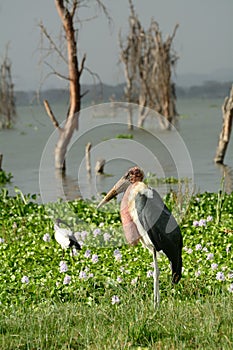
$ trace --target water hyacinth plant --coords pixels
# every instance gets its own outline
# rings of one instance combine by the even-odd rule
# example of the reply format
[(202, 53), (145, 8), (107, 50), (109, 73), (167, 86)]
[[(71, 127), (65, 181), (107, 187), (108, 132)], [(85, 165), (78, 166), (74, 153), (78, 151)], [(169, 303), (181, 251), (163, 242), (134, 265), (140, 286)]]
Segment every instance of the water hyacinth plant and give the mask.
[[(0, 308), (2, 315), (7, 313), (13, 305), (20, 307), (22, 305), (29, 310), (36, 309), (45, 302), (60, 305), (73, 303), (82, 307), (106, 309), (106, 314), (121, 312), (125, 315), (128, 309), (132, 306), (127, 317), (134, 312), (139, 313), (146, 306), (153, 314), (153, 272), (152, 257), (148, 251), (141, 246), (130, 247), (125, 243), (119, 213), (119, 206), (114, 202), (102, 210), (97, 211), (95, 202), (76, 200), (66, 205), (57, 203), (45, 205), (39, 204), (29, 195), (22, 197), (19, 193), (14, 197), (9, 196), (6, 190), (1, 192), (0, 199), (1, 212), (0, 223), (0, 253), (1, 259), (0, 292), (1, 301)], [(216, 209), (217, 195), (204, 193), (192, 197), (188, 210), (180, 224), (184, 240), (183, 259), (183, 276), (179, 284), (175, 287), (171, 285), (171, 273), (168, 260), (163, 254), (159, 255), (161, 303), (161, 309), (165, 311), (168, 305), (172, 305), (172, 311), (179, 304), (182, 311), (188, 303), (193, 303), (192, 309), (209, 298), (217, 298), (231, 300), (233, 289), (233, 233), (232, 229), (233, 215), (233, 194), (224, 196), (222, 206), (221, 220), (216, 224)], [(54, 213), (59, 217), (64, 217), (82, 242), (82, 249), (73, 257), (67, 252), (62, 261), (59, 246), (54, 238)], [(175, 204), (173, 193), (165, 198), (167, 206), (172, 209)]]
[[(105, 283), (109, 284), (109, 280), (131, 285), (132, 281), (147, 283), (149, 294), (152, 290), (152, 284), (147, 278), (153, 276), (153, 268), (148, 270), (152, 260), (151, 256), (141, 245), (131, 248), (125, 243), (119, 216), (118, 208), (97, 212), (95, 203), (80, 201), (72, 202), (72, 206), (78, 213), (82, 225), (76, 224), (71, 216), (71, 223), (83, 244), (82, 250), (77, 252), (73, 258), (67, 255), (65, 261), (59, 261), (59, 248), (54, 239), (53, 222), (49, 216), (45, 205), (39, 204), (33, 201), (23, 204), (21, 196), (10, 197), (2, 192), (1, 201), (5, 203), (2, 215), (2, 233), (0, 250), (5, 266), (1, 279), (7, 282), (17, 290), (17, 281), (22, 280), (22, 272), (24, 276), (24, 283), (28, 283), (25, 276), (33, 275), (30, 285), (34, 285), (35, 291), (42, 297), (51, 291), (51, 295), (58, 288), (56, 295), (69, 298), (73, 293), (77, 294), (78, 286), (82, 284), (83, 295), (78, 296), (85, 302), (85, 291), (96, 299), (96, 291), (90, 284), (101, 283), (102, 287), (97, 290), (100, 295), (105, 294)], [(183, 281), (178, 288), (184, 299), (186, 294), (186, 280), (199, 284), (200, 290), (195, 291), (200, 294), (207, 293), (213, 290), (228, 291), (230, 286), (233, 282), (232, 277), (233, 271), (232, 258), (232, 232), (226, 231), (231, 227), (233, 199), (233, 195), (225, 195), (225, 210), (221, 216), (223, 220), (222, 224), (216, 226), (214, 220), (216, 195), (211, 194), (211, 199), (205, 194), (193, 198), (189, 211), (189, 217), (181, 225), (184, 241), (183, 258), (184, 262), (183, 273)], [(169, 263), (162, 254), (159, 261), (161, 272), (160, 278), (162, 286), (168, 284), (167, 280), (170, 273)], [(72, 282), (65, 275), (64, 285), (71, 289), (63, 291), (61, 286), (63, 282), (64, 276), (59, 276), (68, 272)], [(3, 288), (2, 292), (4, 303), (12, 300)], [(17, 265), (17, 270), (12, 270), (12, 258)], [(167, 197), (167, 205), (171, 206), (171, 198)], [(32, 288), (29, 297), (33, 299)], [(57, 281), (59, 287), (55, 287)], [(18, 273), (21, 277), (17, 278)]]

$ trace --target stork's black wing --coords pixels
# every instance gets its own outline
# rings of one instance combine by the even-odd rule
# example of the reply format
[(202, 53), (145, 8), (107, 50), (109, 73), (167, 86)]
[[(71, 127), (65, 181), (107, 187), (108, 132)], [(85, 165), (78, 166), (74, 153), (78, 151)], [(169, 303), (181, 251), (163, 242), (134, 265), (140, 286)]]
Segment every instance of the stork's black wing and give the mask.
[(166, 255), (170, 261), (172, 270), (173, 280), (172, 278), (173, 283), (177, 283), (181, 277), (182, 263), (182, 237), (179, 226), (174, 217), (163, 202), (160, 196), (156, 190), (150, 189), (150, 194), (154, 194), (149, 196), (146, 194), (138, 193), (135, 198), (135, 205), (140, 223), (148, 234), (157, 251), (162, 250)]

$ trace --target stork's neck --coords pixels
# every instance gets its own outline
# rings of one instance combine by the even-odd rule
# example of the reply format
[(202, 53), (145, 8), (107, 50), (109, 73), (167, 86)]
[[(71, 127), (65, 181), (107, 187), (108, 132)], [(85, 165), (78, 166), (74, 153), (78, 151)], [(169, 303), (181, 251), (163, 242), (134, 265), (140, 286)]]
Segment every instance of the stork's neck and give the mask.
[(134, 192), (134, 189), (139, 182), (134, 182), (136, 183), (130, 184), (130, 185), (125, 192), (121, 202), (121, 209), (120, 207), (121, 219), (127, 242), (132, 245), (136, 245), (139, 241), (141, 237), (130, 213), (130, 208), (132, 200), (130, 201), (128, 199), (132, 197), (132, 192)]
[(134, 199), (138, 192), (142, 192), (146, 190), (148, 188), (147, 185), (140, 181), (136, 181), (136, 182), (130, 184), (126, 191), (125, 192), (121, 202), (121, 208), (122, 208), (129, 205), (132, 200), (134, 200)]

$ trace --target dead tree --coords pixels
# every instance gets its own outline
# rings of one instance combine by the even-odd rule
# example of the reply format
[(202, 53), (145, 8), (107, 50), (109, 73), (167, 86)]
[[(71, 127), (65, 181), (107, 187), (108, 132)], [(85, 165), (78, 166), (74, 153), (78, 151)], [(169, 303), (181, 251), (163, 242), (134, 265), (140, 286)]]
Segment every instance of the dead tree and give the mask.
[[(176, 25), (171, 36), (167, 36), (167, 40), (163, 41), (161, 32), (158, 23), (152, 19), (150, 27), (146, 35), (148, 38), (147, 51), (144, 59), (146, 68), (142, 67), (142, 69), (147, 70), (146, 76), (143, 80), (143, 84), (142, 86), (144, 93), (148, 95), (148, 99), (149, 101), (147, 106), (155, 110), (165, 118), (164, 128), (168, 129), (175, 120), (177, 114), (175, 102), (176, 98), (175, 91), (175, 86), (171, 79), (172, 71), (178, 58), (176, 54), (170, 50), (178, 25)], [(143, 126), (143, 121), (139, 121), (139, 126)]]
[(232, 126), (233, 112), (233, 84), (232, 86), (229, 97), (226, 97), (222, 106), (222, 114), (223, 122), (222, 129), (220, 133), (219, 140), (214, 161), (219, 164), (223, 164), (225, 155), (230, 138)]
[(161, 32), (160, 32), (158, 23), (152, 19), (148, 30), (144, 30), (134, 10), (132, 0), (129, 0), (130, 11), (129, 24), (130, 27), (125, 46), (120, 39), (121, 56), (120, 58), (124, 66), (126, 82), (126, 89), (125, 93), (127, 102), (136, 102), (140, 105), (140, 109), (138, 122), (138, 126), (142, 127), (149, 111), (148, 107), (159, 113), (164, 117), (166, 122), (163, 126), (170, 129), (170, 123), (173, 123), (177, 114), (175, 103), (175, 86), (171, 78), (172, 71), (178, 58), (176, 54), (172, 51), (172, 44), (178, 25), (175, 26), (173, 34), (163, 41)]
[(16, 111), (14, 91), (14, 85), (12, 80), (11, 69), (11, 62), (7, 54), (7, 50), (3, 61), (0, 67), (0, 128), (9, 128), (15, 123), (16, 119)]
[(141, 32), (142, 28), (140, 22), (137, 17), (135, 13), (133, 4), (131, 0), (129, 0), (129, 4), (131, 13), (129, 17), (129, 33), (126, 40), (125, 45), (121, 37), (121, 32), (119, 35), (119, 43), (121, 51), (120, 54), (120, 60), (124, 65), (124, 71), (126, 83), (126, 86), (124, 90), (126, 100), (129, 104), (128, 115), (128, 130), (133, 129), (132, 116), (132, 108), (131, 103), (138, 103), (138, 88), (134, 85), (138, 77), (138, 66), (140, 58), (140, 52)]
[[(68, 75), (67, 77), (60, 74), (54, 70), (53, 73), (69, 82), (69, 94), (70, 92), (69, 107), (64, 126), (60, 127), (47, 100), (44, 101), (44, 105), (49, 116), (52, 122), (59, 132), (59, 138), (55, 150), (55, 168), (64, 171), (65, 169), (65, 158), (68, 145), (72, 137), (74, 130), (78, 128), (78, 123), (81, 106), (81, 98), (86, 94), (81, 92), (80, 79), (83, 73), (86, 57), (85, 53), (79, 62), (78, 56), (77, 39), (76, 41), (77, 33), (75, 18), (77, 16), (78, 8), (88, 2), (88, 0), (79, 1), (77, 0), (55, 0), (56, 9), (60, 18), (65, 35), (66, 43), (66, 55), (64, 55), (61, 49), (56, 44), (42, 24), (40, 24), (41, 31), (48, 41), (53, 52), (56, 52), (61, 59), (68, 65)], [(100, 0), (96, 0), (97, 3), (108, 18), (110, 18), (105, 7)]]

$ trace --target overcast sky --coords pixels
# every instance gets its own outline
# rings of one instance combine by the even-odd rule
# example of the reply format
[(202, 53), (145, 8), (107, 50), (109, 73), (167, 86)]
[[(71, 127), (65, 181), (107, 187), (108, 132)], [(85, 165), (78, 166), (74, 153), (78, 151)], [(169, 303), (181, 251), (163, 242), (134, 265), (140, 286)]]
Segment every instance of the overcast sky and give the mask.
[[(233, 23), (232, 19), (233, 13), (233, 0), (134, 0), (135, 8), (144, 27), (147, 28), (153, 16), (158, 23), (165, 38), (167, 34), (171, 34), (176, 23), (180, 25), (174, 41), (174, 47), (180, 58), (177, 67), (177, 73), (178, 77), (184, 74), (192, 73), (209, 75), (217, 71), (224, 72), (228, 71), (229, 80), (233, 80)], [(42, 21), (51, 35), (58, 38), (60, 22), (53, 0), (0, 0), (0, 58), (2, 59), (4, 55), (6, 44), (10, 43), (8, 55), (12, 62), (12, 72), (16, 89), (34, 89), (39, 87), (42, 68), (44, 72), (48, 71), (47, 67), (39, 65), (40, 55), (39, 47), (40, 43), (40, 31), (37, 24)], [(100, 75), (103, 82), (114, 85), (123, 81), (123, 70), (118, 64), (119, 51), (118, 36), (120, 28), (123, 34), (127, 33), (129, 9), (127, 0), (104, 0), (114, 23), (110, 26), (102, 13), (97, 18), (83, 24), (80, 33), (80, 51), (87, 54), (87, 66)], [(44, 88), (53, 87), (59, 87), (63, 84), (58, 78), (45, 81)], [(81, 19), (96, 14), (95, 6), (89, 9), (83, 9), (80, 14)], [(55, 68), (59, 67), (62, 73), (65, 73), (64, 67), (58, 66), (58, 62), (54, 59), (53, 64)], [(91, 82), (86, 74), (82, 82)], [(94, 0), (89, 2), (95, 4)]]

